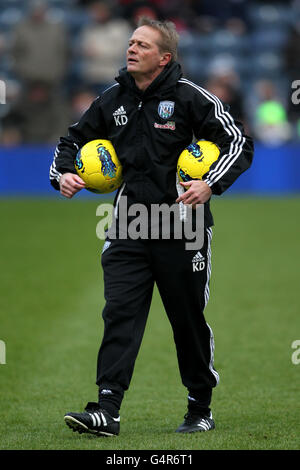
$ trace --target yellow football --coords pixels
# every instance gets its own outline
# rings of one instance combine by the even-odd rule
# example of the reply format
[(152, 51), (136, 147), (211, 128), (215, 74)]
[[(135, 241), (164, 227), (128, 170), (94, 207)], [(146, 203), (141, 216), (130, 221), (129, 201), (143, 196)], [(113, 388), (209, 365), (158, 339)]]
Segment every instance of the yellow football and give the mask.
[(190, 144), (187, 148), (183, 150), (179, 157), (177, 165), (177, 172), (180, 182), (186, 182), (195, 179), (202, 179), (204, 175), (208, 172), (211, 166), (218, 158), (220, 154), (220, 150), (218, 146), (214, 143), (209, 141), (201, 140), (197, 142)]
[(109, 140), (101, 139), (97, 139), (87, 143), (79, 150), (75, 159), (75, 168), (78, 174), (86, 184), (86, 189), (98, 193), (109, 193), (114, 191), (120, 187), (123, 181), (122, 174), (122, 167), (112, 144)]

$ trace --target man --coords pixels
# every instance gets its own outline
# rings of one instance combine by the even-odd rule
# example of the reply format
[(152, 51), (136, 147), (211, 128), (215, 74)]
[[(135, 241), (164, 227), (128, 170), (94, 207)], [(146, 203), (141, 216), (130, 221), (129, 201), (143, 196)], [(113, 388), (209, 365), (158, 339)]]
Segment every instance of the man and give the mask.
[(68, 31), (63, 22), (55, 22), (48, 19), (47, 14), (50, 6), (48, 0), (32, 0), (25, 3), (28, 8), (28, 13), (12, 30), (11, 53), (13, 60), (13, 65), (14, 71), (18, 79), (24, 84), (38, 81), (46, 83), (54, 90), (58, 89), (60, 84), (66, 76), (67, 69), (71, 51), (68, 46)]
[[(173, 330), (182, 382), (188, 393), (188, 411), (177, 432), (209, 431), (215, 427), (210, 407), (213, 388), (218, 384), (219, 376), (213, 366), (214, 341), (211, 329), (205, 321), (203, 313), (209, 297), (211, 242), (213, 220), (209, 207), (211, 194), (221, 194), (251, 165), (253, 151), (252, 140), (244, 134), (240, 123), (235, 123), (229, 112), (215, 96), (182, 77), (180, 65), (176, 62), (177, 34), (173, 24), (143, 18), (130, 39), (127, 54), (127, 68), (121, 70), (116, 84), (97, 98), (79, 122), (69, 128), (69, 135), (60, 139), (50, 173), (51, 182), (65, 197), (70, 198), (84, 187), (83, 181), (75, 174), (74, 159), (78, 150), (87, 142), (97, 138), (104, 138), (112, 141), (123, 168), (124, 182), (117, 195), (115, 204), (117, 217), (121, 198), (126, 197), (128, 206), (138, 202), (151, 209), (153, 204), (182, 204), (195, 206), (204, 204), (204, 242), (200, 252), (186, 249), (184, 238), (156, 239), (107, 238), (102, 257), (104, 276), (106, 305), (103, 311), (104, 334), (98, 357), (96, 382), (99, 388), (99, 403), (90, 402), (83, 413), (66, 413), (65, 423), (74, 430), (102, 435), (118, 435), (120, 427), (120, 409), (124, 393), (129, 387), (135, 361), (142, 339), (151, 301), (154, 282), (156, 283)], [(176, 164), (181, 151), (193, 140), (193, 133), (196, 138), (214, 141), (221, 149), (220, 156), (202, 180), (193, 180), (180, 186), (176, 180)], [(203, 259), (203, 269), (192, 270), (194, 256)], [(114, 118), (115, 111), (121, 109), (126, 118), (121, 122)]]
[(79, 40), (79, 45), (82, 55), (81, 80), (92, 88), (97, 90), (101, 89), (102, 91), (110, 85), (117, 69), (124, 65), (124, 55), (128, 38), (132, 31), (129, 22), (122, 18), (115, 16), (110, 2), (97, 0), (87, 4), (87, 10), (90, 17), (90, 20), (82, 30)]

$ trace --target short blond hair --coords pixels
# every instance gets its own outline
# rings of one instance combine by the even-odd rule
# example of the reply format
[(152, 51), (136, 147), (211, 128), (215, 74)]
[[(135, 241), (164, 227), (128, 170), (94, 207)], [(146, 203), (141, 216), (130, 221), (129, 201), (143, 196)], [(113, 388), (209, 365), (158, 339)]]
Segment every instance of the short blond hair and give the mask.
[(179, 39), (179, 36), (176, 30), (175, 24), (170, 21), (161, 21), (155, 20), (146, 16), (142, 16), (138, 22), (138, 27), (144, 26), (148, 26), (156, 30), (160, 33), (161, 39), (158, 45), (161, 52), (167, 52), (171, 53), (171, 62), (176, 61), (178, 56), (177, 52), (177, 48)]

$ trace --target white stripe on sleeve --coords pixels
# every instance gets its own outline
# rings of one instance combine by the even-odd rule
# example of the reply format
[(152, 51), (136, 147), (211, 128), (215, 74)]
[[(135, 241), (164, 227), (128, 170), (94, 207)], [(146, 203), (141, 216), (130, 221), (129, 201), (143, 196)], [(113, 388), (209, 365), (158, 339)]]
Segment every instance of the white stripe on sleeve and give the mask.
[(222, 103), (219, 98), (209, 92), (201, 87), (186, 79), (182, 78), (178, 82), (186, 84), (194, 88), (211, 102), (214, 104), (215, 117), (220, 121), (225, 131), (232, 139), (228, 153), (222, 156), (217, 163), (214, 169), (209, 172), (206, 181), (207, 185), (211, 186), (219, 180), (229, 169), (237, 159), (242, 151), (245, 140), (240, 130), (236, 125), (233, 118), (224, 108)]

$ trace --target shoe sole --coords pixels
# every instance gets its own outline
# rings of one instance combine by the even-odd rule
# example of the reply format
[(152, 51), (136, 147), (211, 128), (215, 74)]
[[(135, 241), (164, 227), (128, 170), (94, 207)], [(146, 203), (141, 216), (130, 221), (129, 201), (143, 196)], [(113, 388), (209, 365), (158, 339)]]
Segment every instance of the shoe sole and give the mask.
[(212, 427), (208, 429), (200, 428), (201, 427), (191, 430), (179, 430), (181, 431), (177, 430), (175, 431), (176, 433), (187, 434), (201, 432), (206, 432), (211, 431), (215, 429), (215, 428), (214, 424)]
[(214, 430), (214, 428), (210, 428), (212, 429), (206, 429), (208, 430), (202, 429), (197, 429), (189, 431), (174, 431), (177, 433), (184, 434), (188, 434), (200, 432), (206, 432)]
[(64, 417), (64, 420), (68, 427), (72, 429), (75, 432), (79, 432), (80, 434), (85, 433), (89, 433), (95, 435), (108, 437), (112, 436), (116, 436), (116, 434), (109, 433), (102, 431), (97, 431), (89, 429), (88, 427), (73, 417), (68, 415)]

